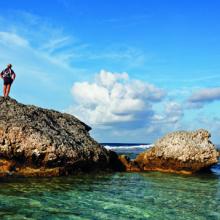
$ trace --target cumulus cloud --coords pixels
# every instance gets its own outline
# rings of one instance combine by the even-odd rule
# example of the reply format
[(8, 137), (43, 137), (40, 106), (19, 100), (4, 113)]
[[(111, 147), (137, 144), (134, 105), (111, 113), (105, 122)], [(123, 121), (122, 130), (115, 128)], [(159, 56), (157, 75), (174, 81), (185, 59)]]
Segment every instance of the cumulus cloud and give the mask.
[(173, 125), (177, 123), (183, 118), (184, 114), (183, 108), (181, 104), (177, 103), (178, 102), (170, 101), (172, 102), (167, 102), (164, 104), (164, 108), (162, 112), (159, 114), (155, 114), (154, 118), (154, 122), (157, 124), (161, 125), (162, 124), (168, 124), (166, 125), (170, 126), (170, 124), (174, 124)]
[(217, 88), (210, 88), (202, 89), (193, 93), (189, 98), (188, 101), (188, 106), (194, 108), (200, 108), (204, 106), (204, 104), (209, 103), (220, 100), (220, 87), (215, 87)]
[(67, 112), (76, 116), (93, 127), (95, 137), (100, 140), (117, 141), (119, 142), (124, 140), (129, 141), (143, 141), (155, 140), (165, 133), (182, 128), (181, 120), (183, 119), (184, 111), (182, 104), (174, 101), (167, 100), (167, 95), (164, 90), (146, 82), (130, 78), (127, 73), (112, 73), (102, 69), (91, 82), (75, 82), (72, 87), (71, 92), (74, 99), (74, 104), (67, 109)]
[(154, 111), (151, 104), (162, 101), (165, 96), (165, 93), (162, 89), (158, 88), (151, 84), (137, 80), (130, 79), (128, 73), (114, 73), (102, 70), (96, 75), (94, 82), (76, 82), (72, 87), (71, 92), (75, 101), (75, 105), (69, 108), (68, 112), (76, 115), (86, 122), (94, 126), (102, 126), (122, 128), (124, 127), (133, 129), (145, 126), (151, 122), (154, 115)]

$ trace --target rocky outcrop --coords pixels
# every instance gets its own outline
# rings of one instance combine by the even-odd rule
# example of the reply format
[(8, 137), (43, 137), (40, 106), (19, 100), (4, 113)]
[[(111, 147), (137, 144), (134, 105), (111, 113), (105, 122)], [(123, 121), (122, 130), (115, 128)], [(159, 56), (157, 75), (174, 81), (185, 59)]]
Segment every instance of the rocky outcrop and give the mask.
[(115, 152), (107, 150), (90, 137), (89, 133), (90, 127), (73, 116), (65, 113), (61, 113), (57, 111), (44, 109), (34, 106), (21, 104), (13, 99), (0, 97), (0, 176), (55, 176), (72, 174), (77, 172), (102, 171), (148, 171), (152, 170), (179, 173), (193, 173), (205, 169), (218, 162), (217, 158), (219, 154), (209, 139), (210, 135), (208, 131), (202, 129), (192, 132), (183, 131), (170, 133), (155, 143), (154, 147), (138, 155), (135, 160), (131, 160), (125, 155), (118, 156)]
[(128, 156), (124, 155), (119, 155), (118, 158), (122, 165), (121, 167), (123, 168), (120, 170), (125, 170), (131, 172), (138, 172), (142, 170), (140, 168), (136, 161), (130, 159)]
[(149, 150), (138, 155), (134, 162), (139, 165), (140, 170), (147, 171), (151, 170), (167, 172), (184, 173), (188, 174), (200, 171), (208, 168), (213, 165), (217, 163), (218, 153), (213, 145), (209, 139), (211, 134), (205, 130), (201, 129), (193, 132), (180, 131), (171, 133), (156, 142), (154, 146)]
[(89, 133), (90, 127), (71, 115), (41, 108), (34, 106), (21, 104), (13, 99), (0, 97), (0, 176), (12, 175), (17, 176), (51, 176), (66, 175), (81, 171), (104, 170), (119, 169), (118, 162), (117, 157), (114, 153), (107, 150), (90, 137)]

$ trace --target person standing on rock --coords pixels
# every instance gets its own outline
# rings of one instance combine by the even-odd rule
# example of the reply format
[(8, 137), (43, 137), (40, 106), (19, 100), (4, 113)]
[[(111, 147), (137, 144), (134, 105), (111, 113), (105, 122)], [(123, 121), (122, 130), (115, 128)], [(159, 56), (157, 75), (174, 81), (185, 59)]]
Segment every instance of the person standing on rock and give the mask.
[(6, 69), (5, 69), (1, 72), (0, 76), (3, 80), (4, 82), (3, 93), (4, 97), (8, 97), (10, 92), (11, 85), (13, 82), (16, 76), (16, 75), (12, 69), (12, 64), (8, 64)]

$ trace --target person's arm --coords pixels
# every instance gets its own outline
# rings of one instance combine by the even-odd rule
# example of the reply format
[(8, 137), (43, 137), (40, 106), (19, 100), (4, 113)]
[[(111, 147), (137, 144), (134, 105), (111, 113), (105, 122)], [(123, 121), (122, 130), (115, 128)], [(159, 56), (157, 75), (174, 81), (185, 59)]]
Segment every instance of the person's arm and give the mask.
[(14, 80), (16, 77), (16, 75), (14, 71), (12, 73), (12, 79)]
[(0, 77), (3, 78), (3, 70), (0, 74)]

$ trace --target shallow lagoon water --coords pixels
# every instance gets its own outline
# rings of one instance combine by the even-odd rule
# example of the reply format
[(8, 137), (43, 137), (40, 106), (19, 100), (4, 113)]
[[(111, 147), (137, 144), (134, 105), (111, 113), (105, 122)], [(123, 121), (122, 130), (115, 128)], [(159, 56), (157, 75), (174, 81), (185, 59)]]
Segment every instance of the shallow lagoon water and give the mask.
[[(44, 178), (8, 178), (0, 179), (0, 220), (14, 220), (30, 219), (43, 220), (70, 219), (77, 220), (81, 219), (94, 220), (105, 219), (128, 220), (126, 219), (137, 220), (147, 219), (156, 220), (167, 220), (171, 219), (180, 220), (220, 220), (220, 164), (212, 168), (212, 172), (204, 174), (199, 174), (190, 176), (155, 172), (135, 173), (113, 173), (91, 174), (84, 174), (68, 177)], [(119, 148), (118, 153), (125, 153), (133, 158), (142, 150), (136, 146), (131, 149), (123, 149)]]
[(196, 219), (200, 220), (205, 219), (220, 219), (220, 175), (215, 173), (202, 175), (188, 176), (155, 172), (149, 172), (145, 173), (125, 173), (103, 174), (96, 174), (79, 175), (70, 177), (66, 177), (35, 179), (37, 178), (5, 179), (1, 180), (0, 186), (0, 219), (100, 219), (182, 219)]

